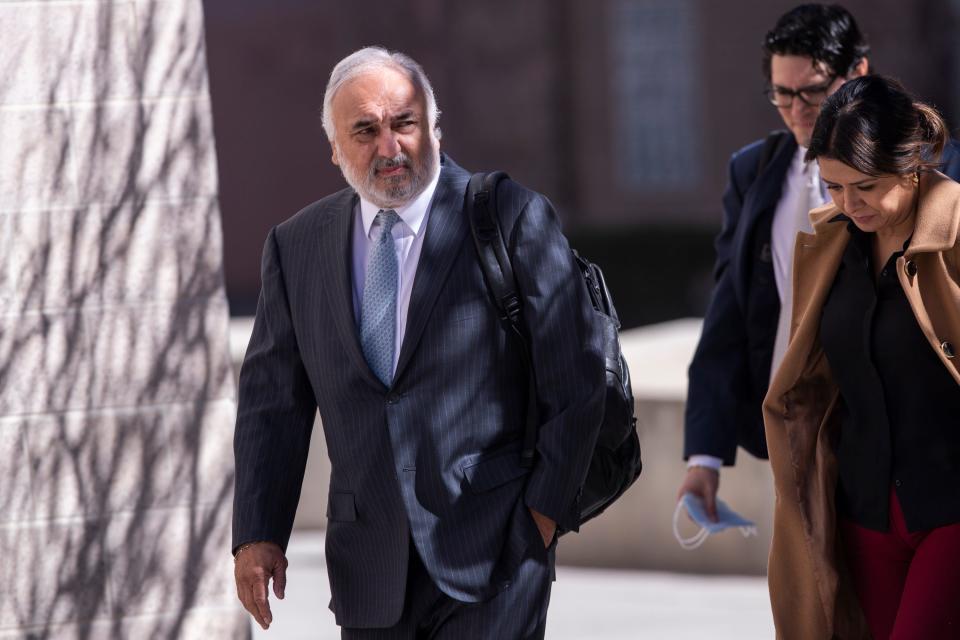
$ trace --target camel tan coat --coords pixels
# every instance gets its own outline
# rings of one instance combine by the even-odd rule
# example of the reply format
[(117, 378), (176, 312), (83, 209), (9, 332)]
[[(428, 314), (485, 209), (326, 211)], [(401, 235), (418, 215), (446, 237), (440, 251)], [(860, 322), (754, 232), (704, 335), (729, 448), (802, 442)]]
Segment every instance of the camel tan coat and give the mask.
[[(766, 432), (776, 491), (773, 539), (769, 559), (769, 586), (777, 637), (786, 640), (869, 639), (865, 621), (845, 571), (836, 531), (834, 498), (838, 473), (834, 449), (839, 425), (833, 410), (840, 396), (819, 341), (820, 314), (850, 236), (844, 220), (834, 220), (840, 211), (833, 204), (811, 211), (814, 234), (798, 234), (793, 271), (794, 300), (790, 342), (784, 360), (772, 380), (763, 408)], [(899, 280), (921, 329), (947, 369), (960, 385), (959, 358), (949, 357), (953, 350), (960, 350), (960, 246), (957, 233), (960, 226), (960, 185), (938, 172), (922, 175), (914, 233), (909, 248), (897, 261)]]

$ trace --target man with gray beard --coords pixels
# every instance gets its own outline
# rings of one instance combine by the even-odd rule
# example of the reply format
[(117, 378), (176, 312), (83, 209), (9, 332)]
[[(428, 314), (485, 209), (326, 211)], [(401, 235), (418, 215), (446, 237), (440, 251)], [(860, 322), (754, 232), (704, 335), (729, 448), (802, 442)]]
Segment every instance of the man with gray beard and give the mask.
[(520, 463), (528, 390), (524, 355), (489, 297), (464, 209), (469, 174), (440, 152), (437, 101), (422, 68), (407, 56), (372, 46), (349, 55), (333, 68), (324, 100), (323, 120), (333, 157), (350, 187), (310, 205), (269, 232), (262, 258), (262, 286), (254, 329), (240, 375), (238, 420), (235, 435), (236, 481), (233, 540), (238, 598), (261, 626), (269, 627), (268, 581), (279, 599), (285, 590), (286, 549), (299, 497), (314, 416), (319, 409), (331, 465), (326, 552), (332, 608), (344, 638), (543, 638), (558, 531), (578, 529), (580, 486), (586, 473), (603, 412), (604, 364), (590, 341), (582, 281), (552, 207), (544, 197), (508, 180), (496, 192), (500, 221), (522, 300), (524, 326), (536, 379), (539, 430), (534, 465)]

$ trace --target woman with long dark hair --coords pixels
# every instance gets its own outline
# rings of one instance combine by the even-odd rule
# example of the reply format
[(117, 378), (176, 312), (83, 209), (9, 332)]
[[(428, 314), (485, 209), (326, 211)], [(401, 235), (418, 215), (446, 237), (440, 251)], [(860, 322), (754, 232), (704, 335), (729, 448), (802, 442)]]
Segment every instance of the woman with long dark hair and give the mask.
[(814, 233), (798, 235), (794, 267), (794, 306), (790, 345), (764, 402), (765, 425), (778, 497), (768, 579), (779, 638), (960, 638), (960, 455), (960, 373), (955, 355), (960, 346), (960, 186), (936, 170), (938, 157), (949, 137), (943, 120), (934, 109), (910, 96), (897, 82), (877, 75), (850, 80), (823, 103), (806, 159), (817, 162), (833, 203), (811, 212)]

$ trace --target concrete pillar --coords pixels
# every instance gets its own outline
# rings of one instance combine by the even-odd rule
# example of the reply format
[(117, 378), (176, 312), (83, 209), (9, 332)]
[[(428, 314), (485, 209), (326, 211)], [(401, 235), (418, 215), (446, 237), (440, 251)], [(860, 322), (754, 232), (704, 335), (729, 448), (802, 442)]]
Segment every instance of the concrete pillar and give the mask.
[(233, 472), (231, 442), (235, 403), (227, 340), (228, 313), (222, 282), (222, 245), (201, 0), (73, 0), (57, 1), (0, 1), (0, 238), (0, 638), (246, 638), (250, 624), (236, 602), (229, 548)]

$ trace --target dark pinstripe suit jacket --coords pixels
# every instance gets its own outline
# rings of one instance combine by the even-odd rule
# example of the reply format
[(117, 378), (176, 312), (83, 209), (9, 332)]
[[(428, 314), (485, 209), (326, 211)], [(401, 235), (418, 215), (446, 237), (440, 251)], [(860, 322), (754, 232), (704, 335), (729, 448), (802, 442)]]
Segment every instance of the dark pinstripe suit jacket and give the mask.
[(538, 379), (541, 420), (537, 464), (530, 472), (518, 464), (526, 401), (526, 373), (515, 343), (499, 321), (484, 284), (462, 205), (469, 174), (444, 156), (412, 292), (406, 331), (393, 384), (387, 389), (369, 369), (361, 350), (351, 296), (351, 228), (357, 195), (349, 188), (312, 204), (269, 232), (262, 259), (262, 286), (253, 333), (241, 371), (235, 445), (236, 469), (233, 544), (268, 539), (286, 547), (298, 502), (315, 411), (319, 408), (332, 468), (326, 541), (333, 610), (340, 625), (355, 627), (390, 626), (400, 619), (411, 536), (435, 584), (447, 594), (462, 601), (480, 601), (501, 589), (531, 545), (542, 544), (527, 505), (555, 519), (565, 528), (576, 529), (578, 489), (585, 474), (602, 413), (603, 368), (584, 317), (582, 284), (553, 210), (547, 199), (512, 182), (501, 185), (498, 204), (522, 295)]

